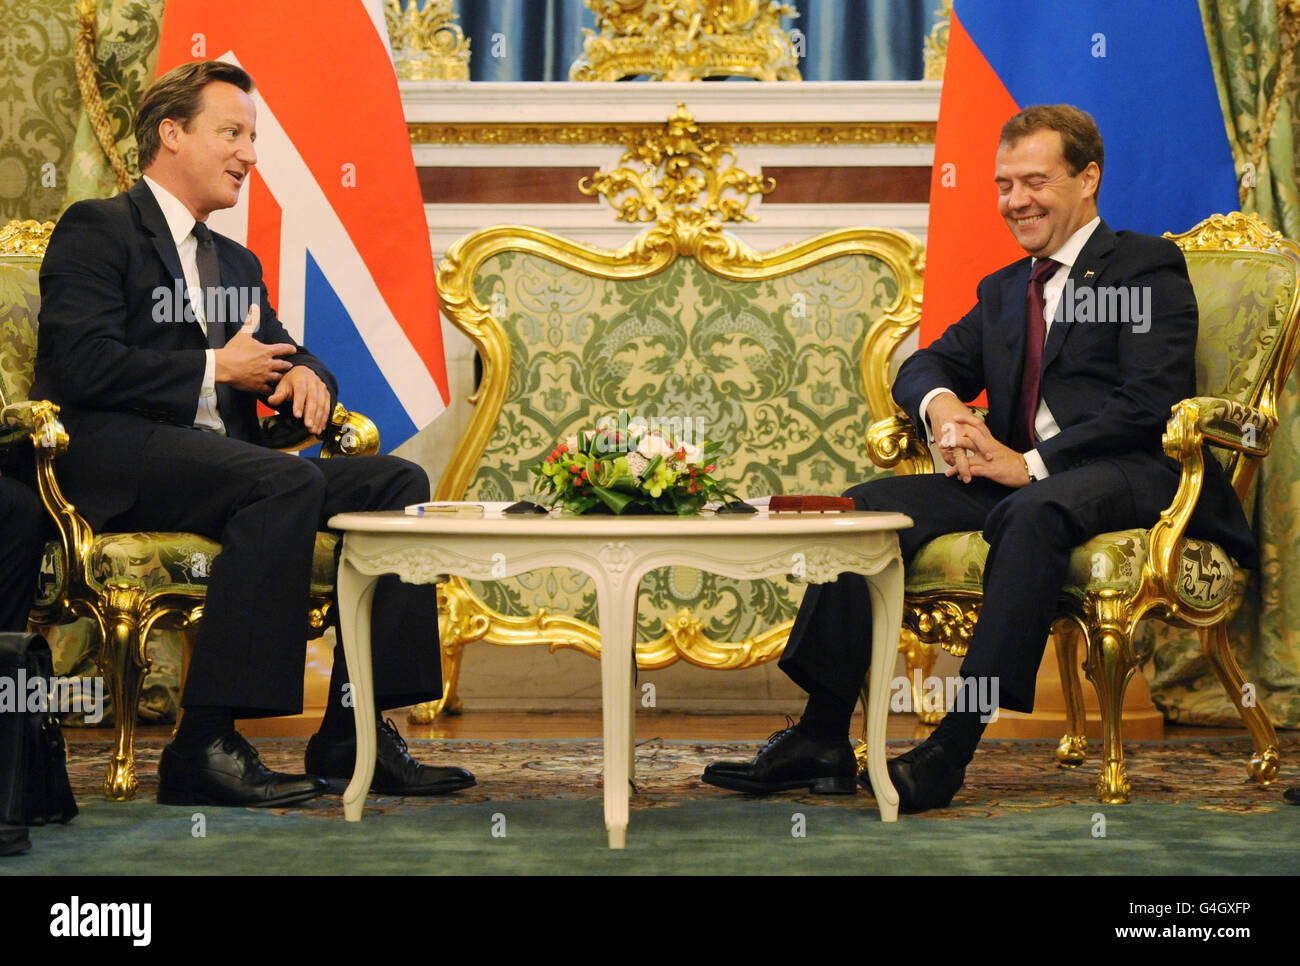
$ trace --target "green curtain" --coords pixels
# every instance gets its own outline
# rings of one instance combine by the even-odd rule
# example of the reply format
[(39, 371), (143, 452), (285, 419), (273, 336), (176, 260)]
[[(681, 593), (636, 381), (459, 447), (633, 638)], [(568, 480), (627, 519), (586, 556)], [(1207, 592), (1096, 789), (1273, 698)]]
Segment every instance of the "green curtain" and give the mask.
[[(96, 7), (96, 70), (98, 86), (117, 153), (125, 161), (131, 178), (139, 178), (133, 129), (135, 107), (154, 77), (164, 0), (98, 0)], [(63, 207), (81, 199), (112, 197), (120, 191), (111, 165), (97, 141), (86, 106), (82, 103), (78, 121), (72, 162), (69, 168)]]
[(14, 219), (52, 220), (60, 213), (73, 146), (80, 100), (72, 59), (76, 22), (72, 4), (66, 0), (0, 0), (0, 75), (5, 79), (0, 91), (0, 225)]
[[(1258, 688), (1256, 697), (1277, 725), (1300, 728), (1300, 597), (1293, 588), (1300, 575), (1300, 392), (1294, 372), (1279, 397), (1279, 423), (1270, 455), (1262, 464), (1252, 509), (1263, 560), (1262, 569), (1247, 576), (1242, 603), (1230, 622), (1230, 638), (1248, 681)], [(1274, 0), (1199, 0), (1228, 134), (1239, 173), (1243, 171), (1278, 79), (1282, 42)], [(1240, 721), (1202, 656), (1196, 634), (1153, 627), (1146, 632), (1156, 654), (1148, 669), (1155, 701), (1172, 720), (1201, 724), (1233, 724)], [(1266, 148), (1254, 174), (1255, 185), (1242, 205), (1288, 237), (1300, 240), (1300, 158), (1296, 154), (1292, 120), (1300, 103), (1300, 88), (1284, 79), (1285, 93)]]

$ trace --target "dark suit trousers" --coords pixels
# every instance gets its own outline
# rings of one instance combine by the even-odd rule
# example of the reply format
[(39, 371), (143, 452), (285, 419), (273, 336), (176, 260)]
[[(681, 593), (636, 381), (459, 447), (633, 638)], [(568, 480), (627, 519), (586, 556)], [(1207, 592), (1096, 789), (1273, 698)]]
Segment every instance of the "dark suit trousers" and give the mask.
[[(969, 485), (940, 473), (880, 478), (847, 490), (860, 509), (897, 511), (912, 517), (915, 527), (899, 532), (905, 568), (924, 544), (944, 533), (981, 530), (990, 548), (984, 572), (982, 609), (961, 672), (964, 677), (997, 678), (1000, 706), (1017, 711), (1033, 711), (1035, 681), (1073, 548), (1098, 533), (1153, 525), (1176, 491), (1178, 472), (1171, 460), (1137, 454), (1092, 462), (1016, 489), (975, 477)], [(827, 690), (850, 704), (856, 699), (870, 662), (871, 608), (864, 578), (847, 573), (834, 582), (808, 587), (779, 667), (806, 691)]]
[[(106, 530), (190, 531), (221, 541), (222, 550), (210, 567), (207, 597), (181, 705), (230, 707), (242, 718), (301, 712), (309, 593), (315, 535), (329, 517), (339, 512), (398, 508), (430, 498), (427, 476), (420, 467), (390, 455), (345, 459), (306, 459), (203, 431), (160, 425), (150, 436), (140, 457), (139, 499), (132, 509), (107, 522)], [(377, 708), (398, 707), (442, 696), (435, 586), (406, 584), (386, 576), (376, 589), (372, 634)]]
[(26, 629), (28, 615), (32, 607), (43, 546), (46, 511), (33, 491), (15, 479), (0, 476), (0, 632), (21, 632)]

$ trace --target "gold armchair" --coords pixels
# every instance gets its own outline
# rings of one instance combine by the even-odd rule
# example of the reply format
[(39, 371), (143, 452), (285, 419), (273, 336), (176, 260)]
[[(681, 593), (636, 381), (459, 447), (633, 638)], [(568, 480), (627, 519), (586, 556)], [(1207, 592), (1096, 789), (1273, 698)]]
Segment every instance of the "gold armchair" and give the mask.
[[(38, 494), (57, 527), (59, 539), (48, 543), (31, 624), (43, 629), (79, 618), (90, 618), (100, 637), (97, 663), (113, 703), (117, 739), (105, 780), (105, 795), (112, 801), (132, 798), (138, 787), (133, 751), (135, 712), (150, 662), (144, 647), (151, 629), (170, 627), (182, 632), (182, 683), (202, 611), (210, 562), (222, 550), (219, 543), (191, 533), (95, 533), (60, 491), (56, 472), (58, 455), (65, 451), (69, 441), (52, 402), (28, 400), (35, 362), (39, 300), (38, 271), (54, 223), (13, 222), (0, 229), (0, 445), (33, 445)], [(371, 421), (338, 405), (321, 440), (322, 456), (373, 454), (379, 450), (378, 431)], [(331, 621), (336, 535), (317, 534), (309, 608), (310, 627), (318, 636)], [(298, 420), (278, 414), (263, 418), (263, 433), (277, 448), (293, 451), (316, 443)]]
[[(1096, 788), (1100, 801), (1110, 804), (1128, 801), (1130, 788), (1123, 757), (1121, 708), (1127, 683), (1147, 655), (1135, 648), (1135, 627), (1145, 617), (1198, 629), (1204, 653), (1250, 733), (1254, 751), (1247, 770), (1253, 779), (1266, 785), (1278, 775), (1279, 753), (1275, 730), (1246, 683), (1228, 641), (1226, 626), (1232, 605), (1235, 563), (1218, 545), (1184, 536), (1204, 480), (1203, 442), (1214, 446), (1239, 498), (1246, 502), (1259, 460), (1269, 452), (1278, 395), (1293, 366), (1300, 343), (1300, 247), (1267, 228), (1254, 214), (1215, 215), (1181, 235), (1167, 235), (1183, 250), (1201, 311), (1197, 355), (1197, 395), (1174, 406), (1163, 440), (1166, 453), (1182, 463), (1182, 477), (1173, 502), (1150, 531), (1132, 530), (1098, 535), (1073, 552), (1053, 634), (1066, 695), (1068, 726), (1056, 753), (1062, 766), (1082, 764), (1087, 746), (1076, 648), (1081, 635), (1087, 646), (1084, 671), (1096, 689), (1102, 716), (1103, 761)], [(911, 667), (929, 668), (939, 646), (958, 656), (964, 655), (979, 612), (983, 563), (988, 547), (977, 532), (938, 537), (919, 552), (907, 574), (902, 647)], [(894, 416), (872, 426), (867, 445), (877, 465), (932, 473), (931, 455), (906, 416)]]

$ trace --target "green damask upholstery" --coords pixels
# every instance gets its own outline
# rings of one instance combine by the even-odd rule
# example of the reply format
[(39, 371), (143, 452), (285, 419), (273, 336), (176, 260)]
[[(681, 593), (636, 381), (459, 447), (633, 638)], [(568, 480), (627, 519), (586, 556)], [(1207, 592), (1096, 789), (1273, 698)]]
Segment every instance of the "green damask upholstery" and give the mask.
[[(127, 580), (153, 591), (164, 590), (201, 594), (206, 591), (211, 563), (221, 550), (219, 542), (195, 534), (142, 532), (101, 534), (93, 539), (87, 585), (101, 591), (110, 581)], [(335, 553), (339, 538), (334, 533), (317, 533), (314, 553), (311, 593), (322, 597), (332, 593), (336, 574)], [(51, 541), (46, 544), (41, 570), (48, 577), (40, 584), (38, 605), (48, 605), (57, 600), (66, 570), (61, 543)]]
[[(863, 395), (861, 366), (864, 338), (898, 293), (898, 281), (882, 260), (857, 254), (836, 257), (809, 268), (766, 281), (744, 282), (718, 277), (689, 256), (678, 257), (664, 272), (636, 281), (598, 279), (536, 254), (508, 251), (487, 258), (475, 277), (475, 294), (507, 332), (513, 354), (509, 390), (493, 434), (467, 488), (466, 499), (515, 500), (527, 496), (532, 482), (527, 467), (543, 459), (557, 441), (624, 409), (632, 416), (699, 419), (703, 438), (731, 444), (720, 460), (720, 474), (746, 497), (792, 492), (838, 494), (849, 486), (880, 474), (863, 449), (867, 426), (882, 414), (870, 412)], [(639, 640), (658, 638), (681, 608), (689, 608), (710, 638), (735, 641), (756, 635), (794, 617), (803, 586), (783, 581), (742, 582), (686, 568), (665, 568), (645, 577), (639, 609)], [(521, 616), (543, 608), (596, 623), (595, 591), (579, 572), (552, 568), (497, 582), (472, 584), (474, 592), (495, 611)]]
[(36, 317), (39, 306), (39, 285), (38, 278), (40, 258), (10, 256), (0, 261), (0, 398), (9, 403), (27, 400), (33, 378), (36, 349)]
[[(1282, 253), (1274, 255), (1253, 252), (1234, 259), (1215, 252), (1186, 252), (1189, 275), (1197, 296), (1200, 315), (1196, 360), (1198, 394), (1246, 402), (1267, 374), (1265, 363), (1285, 324), (1295, 281), (1294, 267)], [(1231, 450), (1214, 448), (1215, 457), (1226, 467), (1235, 456)]]
[[(1141, 572), (1148, 553), (1147, 530), (1133, 529), (1100, 534), (1074, 549), (1062, 593), (1081, 600), (1089, 593), (1107, 589), (1135, 595), (1141, 583)], [(978, 532), (960, 532), (941, 536), (924, 545), (907, 568), (905, 590), (909, 594), (926, 594), (945, 590), (981, 593), (983, 570), (989, 546)], [(1231, 558), (1215, 543), (1189, 538), (1183, 544), (1178, 595), (1184, 603), (1203, 609), (1213, 607), (1227, 600), (1231, 593), (1235, 569)]]

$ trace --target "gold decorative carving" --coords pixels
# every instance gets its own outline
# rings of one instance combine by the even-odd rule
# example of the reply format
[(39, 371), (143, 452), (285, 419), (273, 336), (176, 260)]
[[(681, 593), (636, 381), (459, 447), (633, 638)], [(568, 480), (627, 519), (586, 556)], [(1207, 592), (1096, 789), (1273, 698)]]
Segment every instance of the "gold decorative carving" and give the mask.
[[(902, 467), (904, 473), (910, 474), (934, 472), (933, 458), (928, 446), (917, 434), (908, 417), (900, 414), (874, 423), (869, 427), (866, 443), (868, 454), (874, 464), (883, 468)], [(887, 401), (884, 408), (889, 408)]]
[(1282, 234), (1272, 229), (1255, 213), (1232, 212), (1228, 214), (1214, 214), (1182, 234), (1165, 233), (1163, 237), (1171, 239), (1185, 252), (1235, 250), (1269, 250), (1279, 248), (1287, 241)]
[(12, 220), (0, 228), (0, 255), (9, 256), (32, 256), (43, 257), (51, 234), (55, 225), (51, 220), (43, 223), (30, 220)]
[(385, 0), (384, 11), (397, 77), (402, 80), (469, 81), (470, 41), (464, 35), (453, 10), (452, 0), (427, 0), (421, 10), (418, 0), (408, 0), (404, 10), (400, 0)]
[(699, 126), (684, 104), (679, 103), (661, 130), (629, 136), (618, 168), (580, 180), (578, 187), (583, 194), (604, 196), (622, 221), (657, 221), (661, 227), (678, 231), (680, 239), (692, 239), (721, 222), (754, 221), (755, 216), (745, 211), (752, 195), (771, 193), (776, 182), (751, 174), (735, 166), (733, 149)]
[[(659, 124), (572, 124), (550, 123), (524, 124), (475, 124), (428, 122), (407, 122), (411, 143), (449, 145), (532, 145), (625, 144), (630, 138), (661, 130)], [(935, 122), (878, 122), (710, 123), (709, 129), (718, 140), (734, 145), (871, 145), (886, 144), (925, 145), (935, 143)]]
[(943, 0), (936, 12), (938, 19), (924, 43), (924, 68), (923, 79), (942, 81), (946, 64), (946, 59), (952, 14), (952, 0)]
[(927, 644), (938, 644), (954, 656), (965, 657), (981, 606), (979, 595), (951, 593), (931, 595), (909, 595), (904, 608), (904, 624), (921, 641)]
[(321, 452), (321, 457), (374, 455), (378, 454), (380, 447), (380, 438), (377, 424), (362, 414), (349, 410), (337, 403), (331, 417), (331, 425), (326, 431)]
[(595, 15), (599, 32), (584, 28), (584, 52), (570, 69), (570, 81), (613, 81), (644, 74), (654, 81), (695, 81), (714, 76), (742, 76), (764, 81), (800, 81), (795, 40), (780, 25), (780, 17), (798, 17), (795, 9), (777, 0), (586, 0)]

